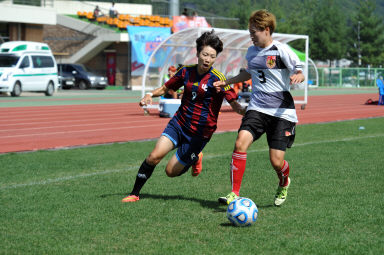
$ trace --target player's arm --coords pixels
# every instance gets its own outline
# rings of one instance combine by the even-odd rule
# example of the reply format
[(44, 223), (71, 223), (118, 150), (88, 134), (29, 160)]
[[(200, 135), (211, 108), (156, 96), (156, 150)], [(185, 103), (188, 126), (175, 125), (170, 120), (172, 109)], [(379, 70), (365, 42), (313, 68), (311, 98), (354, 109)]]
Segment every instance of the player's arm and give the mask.
[(247, 107), (244, 107), (239, 104), (235, 99), (234, 101), (230, 102), (230, 105), (235, 112), (241, 115), (245, 115), (245, 114)]
[(290, 76), (290, 82), (291, 86), (293, 84), (297, 84), (302, 82), (306, 79), (305, 78), (301, 70), (298, 70), (296, 73)]
[(145, 96), (141, 99), (139, 104), (140, 106), (144, 106), (150, 104), (152, 104), (152, 98), (154, 97), (158, 97), (163, 95), (168, 92), (168, 88), (164, 85), (152, 91), (145, 94)]
[(250, 74), (246, 71), (242, 71), (244, 72), (240, 72), (237, 76), (235, 76), (229, 79), (224, 81), (220, 80), (213, 83), (213, 85), (216, 89), (216, 91), (220, 91), (221, 87), (224, 87), (230, 84), (242, 82), (246, 81), (250, 79), (251, 79), (251, 74)]

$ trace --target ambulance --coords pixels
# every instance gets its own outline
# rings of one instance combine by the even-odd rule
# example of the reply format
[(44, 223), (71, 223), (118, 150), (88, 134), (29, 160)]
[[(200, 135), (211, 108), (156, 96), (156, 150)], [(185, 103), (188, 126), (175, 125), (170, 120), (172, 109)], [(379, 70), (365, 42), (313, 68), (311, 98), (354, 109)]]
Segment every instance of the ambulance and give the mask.
[(59, 86), (57, 69), (57, 65), (54, 57), (48, 45), (44, 43), (23, 41), (12, 41), (10, 42), (6, 42), (0, 45), (0, 93), (7, 92), (15, 97), (20, 96), (22, 92), (43, 92), (47, 96), (52, 96), (57, 90)]

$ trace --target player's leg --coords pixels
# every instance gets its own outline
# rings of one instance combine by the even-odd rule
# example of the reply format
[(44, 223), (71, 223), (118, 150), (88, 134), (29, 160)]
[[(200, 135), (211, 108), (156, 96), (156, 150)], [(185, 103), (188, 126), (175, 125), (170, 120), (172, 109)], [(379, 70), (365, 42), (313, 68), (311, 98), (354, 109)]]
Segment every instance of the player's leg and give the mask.
[(198, 155), (198, 160), (192, 165), (192, 169), (191, 173), (193, 177), (194, 177), (198, 176), (201, 172), (203, 167), (202, 166), (203, 152), (200, 152)]
[(278, 206), (282, 205), (286, 200), (288, 192), (288, 189), (291, 182), (291, 180), (289, 176), (289, 166), (288, 162), (284, 159), (285, 151), (270, 149), (270, 157), (271, 163), (276, 172), (279, 179), (279, 182), (277, 190), (275, 196), (274, 205)]
[(249, 147), (253, 142), (254, 138), (250, 132), (246, 130), (241, 130), (238, 134), (235, 144), (235, 147), (232, 156), (230, 167), (230, 179), (232, 187), (231, 193), (224, 197), (219, 197), (219, 202), (223, 204), (228, 204), (239, 197), (239, 194), (243, 177), (245, 171), (247, 158), (247, 151)]
[(183, 171), (185, 167), (185, 165), (180, 162), (176, 155), (177, 154), (174, 154), (169, 161), (166, 167), (165, 171), (168, 177), (176, 177), (180, 175)]
[(241, 130), (238, 134), (238, 136), (235, 143), (235, 147), (232, 156), (231, 165), (230, 169), (231, 175), (232, 190), (238, 197), (240, 191), (243, 175), (245, 171), (247, 158), (247, 151), (248, 149), (254, 141), (254, 137), (250, 131), (246, 130)]
[(238, 134), (235, 144), (235, 147), (232, 156), (230, 167), (230, 179), (232, 187), (231, 192), (227, 196), (218, 198), (218, 201), (223, 204), (228, 204), (239, 197), (240, 187), (241, 189), (241, 184), (244, 172), (245, 172), (247, 156), (247, 150), (254, 140), (253, 135), (249, 131), (245, 130), (241, 130)]
[(288, 185), (289, 169), (289, 165), (288, 163), (285, 159), (284, 161), (285, 151), (270, 148), (269, 151), (270, 161), (272, 166), (276, 172), (279, 179), (279, 186), (283, 187)]
[(140, 167), (136, 178), (134, 186), (129, 196), (125, 197), (121, 202), (134, 202), (139, 200), (139, 194), (142, 188), (147, 181), (151, 176), (157, 164), (174, 148), (174, 144), (169, 137), (162, 135), (157, 142), (155, 147), (152, 151), (143, 162)]
[(295, 135), (295, 123), (282, 119), (274, 117), (273, 116), (270, 120), (268, 127), (267, 138), (269, 146), (269, 152), (270, 160), (271, 164), (275, 171), (279, 179), (279, 184), (275, 196), (274, 205), (279, 206), (286, 201), (288, 190), (291, 180), (289, 177), (290, 170), (288, 162), (284, 158), (286, 149), (291, 147), (294, 141)]
[(259, 113), (260, 112), (250, 110), (246, 114), (242, 121), (237, 138), (235, 143), (235, 147), (233, 152), (230, 167), (230, 178), (232, 186), (232, 191), (225, 197), (220, 197), (219, 202), (224, 204), (228, 204), (237, 198), (239, 195), (240, 190), (242, 181), (246, 166), (247, 155), (247, 151), (251, 144), (256, 140), (264, 133), (263, 120), (263, 114)]
[(379, 95), (379, 100), (378, 105), (384, 105), (384, 95)]
[[(202, 151), (206, 144), (208, 143), (209, 139), (205, 139), (200, 137), (193, 137), (186, 134), (183, 134), (182, 142), (178, 148), (176, 152), (172, 157), (168, 163), (166, 167), (166, 174), (170, 177), (174, 177), (179, 176), (183, 174), (188, 171), (191, 165), (193, 169), (192, 172), (192, 176), (197, 176), (201, 172), (202, 166)], [(200, 172), (196, 173), (195, 169), (197, 165), (200, 165)]]

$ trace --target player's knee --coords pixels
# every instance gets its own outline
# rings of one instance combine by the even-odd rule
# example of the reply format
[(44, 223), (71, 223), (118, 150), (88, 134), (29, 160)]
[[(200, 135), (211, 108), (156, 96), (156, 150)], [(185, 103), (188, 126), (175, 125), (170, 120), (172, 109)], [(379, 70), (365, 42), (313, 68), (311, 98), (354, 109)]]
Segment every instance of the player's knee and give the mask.
[(148, 164), (152, 165), (156, 165), (159, 164), (162, 159), (162, 157), (160, 157), (154, 153), (150, 153), (147, 158), (146, 160)]
[(271, 165), (272, 165), (274, 169), (280, 170), (282, 167), (284, 163), (284, 158), (276, 157), (271, 157), (270, 159)]
[(248, 143), (246, 143), (241, 139), (237, 139), (235, 143), (235, 151), (238, 152), (246, 152), (248, 147), (247, 144)]
[(178, 173), (175, 172), (174, 169), (166, 167), (165, 171), (167, 176), (171, 178), (178, 176)]

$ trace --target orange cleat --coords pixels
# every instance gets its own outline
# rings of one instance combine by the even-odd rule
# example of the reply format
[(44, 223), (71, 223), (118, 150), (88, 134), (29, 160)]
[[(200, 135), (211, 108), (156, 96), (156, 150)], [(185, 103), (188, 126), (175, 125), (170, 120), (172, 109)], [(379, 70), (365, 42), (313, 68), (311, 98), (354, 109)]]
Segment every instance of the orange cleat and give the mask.
[(123, 203), (128, 202), (134, 202), (139, 201), (139, 196), (134, 195), (130, 195), (122, 199), (122, 201)]
[(192, 166), (192, 176), (196, 177), (197, 176), (201, 173), (202, 169), (202, 162), (203, 154), (201, 151), (198, 156), (199, 157), (198, 161), (194, 164)]

